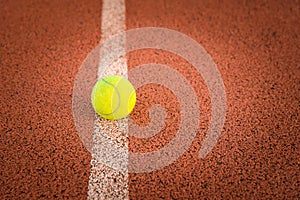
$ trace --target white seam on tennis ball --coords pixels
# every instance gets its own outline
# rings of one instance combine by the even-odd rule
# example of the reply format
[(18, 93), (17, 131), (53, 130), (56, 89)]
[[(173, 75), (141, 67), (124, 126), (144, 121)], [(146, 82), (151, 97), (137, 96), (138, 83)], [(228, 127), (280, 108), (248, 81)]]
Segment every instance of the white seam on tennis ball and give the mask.
[[(119, 91), (114, 85), (107, 81), (103, 79), (99, 80), (102, 81), (114, 88), (114, 89), (117, 93), (118, 97), (118, 104), (117, 108), (115, 108), (113, 112), (109, 113), (103, 113), (98, 110), (97, 111), (98, 114), (103, 115), (109, 115), (113, 114), (119, 109), (120, 105), (120, 95)], [(96, 91), (93, 89), (91, 97), (92, 98), (92, 102), (95, 101), (93, 97), (94, 95), (92, 94)], [(98, 84), (97, 82), (96, 86)], [(94, 108), (95, 110), (97, 109), (95, 108)]]
[(118, 87), (116, 87), (111, 83), (105, 80), (106, 79), (101, 79), (101, 81), (102, 81), (109, 85), (113, 87), (115, 92), (117, 93), (118, 99), (118, 104), (116, 108), (110, 113), (106, 114), (102, 113), (99, 114), (103, 115), (111, 115), (115, 113), (120, 107), (120, 100), (121, 102), (119, 90), (116, 88)]

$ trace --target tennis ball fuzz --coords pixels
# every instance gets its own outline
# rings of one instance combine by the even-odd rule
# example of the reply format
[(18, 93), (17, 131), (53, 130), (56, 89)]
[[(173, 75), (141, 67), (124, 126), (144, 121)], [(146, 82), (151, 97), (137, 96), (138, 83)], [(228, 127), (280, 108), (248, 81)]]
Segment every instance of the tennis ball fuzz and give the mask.
[(98, 80), (93, 89), (91, 95), (91, 102), (95, 112), (101, 116), (106, 119), (115, 120), (124, 118), (131, 113), (135, 105), (136, 101), (136, 94), (135, 90), (133, 86), (127, 79), (120, 76), (112, 75), (114, 76), (108, 76)]

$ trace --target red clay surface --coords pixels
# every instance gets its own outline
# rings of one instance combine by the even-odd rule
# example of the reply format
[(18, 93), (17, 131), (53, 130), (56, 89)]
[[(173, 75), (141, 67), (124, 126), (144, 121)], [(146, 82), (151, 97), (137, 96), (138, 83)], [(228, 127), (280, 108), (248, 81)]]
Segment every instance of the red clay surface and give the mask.
[[(248, 2), (226, 1), (142, 1), (126, 0), (126, 21), (128, 29), (149, 26), (160, 26), (180, 31), (199, 42), (213, 58), (220, 71), (226, 88), (227, 102), (227, 115), (223, 133), (213, 151), (204, 159), (198, 160), (198, 152), (210, 119), (210, 100), (207, 89), (200, 75), (196, 74), (182, 58), (163, 51), (153, 50), (145, 50), (128, 54), (130, 68), (142, 63), (155, 62), (167, 64), (186, 76), (198, 95), (201, 112), (201, 121), (198, 134), (189, 150), (177, 161), (164, 169), (147, 174), (130, 174), (130, 199), (297, 199), (300, 195), (299, 155), (300, 87), (300, 1), (254, 1)], [(61, 1), (9, 1), (0, 3), (0, 50), (1, 59), (0, 112), (1, 116), (0, 137), (0, 195), (1, 199), (86, 199), (87, 195), (90, 161), (91, 157), (82, 144), (75, 130), (72, 113), (72, 90), (76, 74), (85, 57), (100, 41), (101, 1), (70, 2)], [(174, 137), (178, 116), (178, 105), (169, 90), (151, 84), (138, 92), (138, 104), (132, 116), (138, 118), (140, 124), (147, 123), (147, 110), (151, 104), (161, 101), (169, 110), (168, 126), (153, 139), (142, 141), (131, 137), (130, 146), (132, 151), (149, 151), (163, 146)]]

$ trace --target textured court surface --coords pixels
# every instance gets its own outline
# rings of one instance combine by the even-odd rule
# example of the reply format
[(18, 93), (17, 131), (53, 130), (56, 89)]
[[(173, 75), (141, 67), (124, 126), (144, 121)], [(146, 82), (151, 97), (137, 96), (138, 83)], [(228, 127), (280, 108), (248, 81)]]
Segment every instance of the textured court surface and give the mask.
[[(129, 174), (129, 199), (289, 199), (297, 199), (300, 195), (300, 154), (299, 124), (300, 118), (300, 1), (184, 1), (142, 1), (126, 0), (126, 29), (149, 26), (157, 26), (177, 30), (191, 37), (201, 44), (213, 58), (219, 69), (225, 85), (227, 100), (227, 115), (224, 129), (219, 141), (211, 153), (203, 159), (198, 160), (198, 152), (210, 119), (210, 101), (207, 89), (201, 77), (191, 69), (186, 61), (179, 57), (163, 51), (155, 50), (145, 50), (131, 53), (127, 56), (129, 68), (143, 63), (156, 62), (167, 64), (185, 75), (197, 93), (201, 111), (201, 119), (198, 134), (189, 150), (173, 164), (161, 170), (146, 174)], [(0, 3), (0, 61), (1, 65), (0, 104), (0, 199), (87, 199), (91, 156), (82, 144), (75, 130), (72, 113), (72, 94), (76, 73), (89, 52), (97, 45), (101, 38), (101, 1), (58, 1), (9, 1)], [(179, 106), (171, 92), (164, 88), (154, 85), (149, 85), (138, 91), (138, 104), (132, 116), (140, 125), (148, 122), (147, 110), (152, 105), (159, 102), (168, 109), (167, 125), (164, 130), (148, 140), (130, 139), (129, 147), (131, 151), (147, 152), (162, 147), (174, 137), (179, 119), (178, 114)]]

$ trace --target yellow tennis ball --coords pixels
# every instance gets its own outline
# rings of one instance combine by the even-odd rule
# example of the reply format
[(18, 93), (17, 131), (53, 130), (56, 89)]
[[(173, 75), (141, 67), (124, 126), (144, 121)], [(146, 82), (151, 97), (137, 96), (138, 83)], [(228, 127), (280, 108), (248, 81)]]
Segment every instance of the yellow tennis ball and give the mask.
[(91, 97), (91, 101), (95, 112), (101, 116), (106, 119), (115, 120), (124, 118), (131, 113), (135, 105), (136, 101), (136, 94), (135, 90), (133, 86), (127, 79), (120, 76), (113, 75), (115, 76), (108, 76), (98, 80), (94, 87), (92, 91)]

